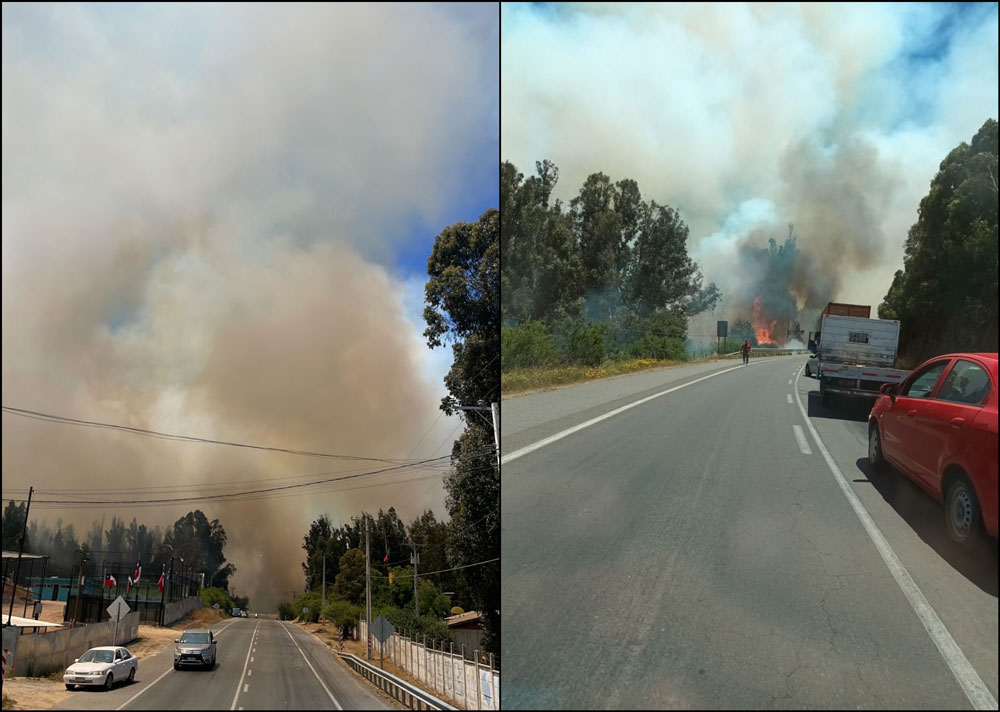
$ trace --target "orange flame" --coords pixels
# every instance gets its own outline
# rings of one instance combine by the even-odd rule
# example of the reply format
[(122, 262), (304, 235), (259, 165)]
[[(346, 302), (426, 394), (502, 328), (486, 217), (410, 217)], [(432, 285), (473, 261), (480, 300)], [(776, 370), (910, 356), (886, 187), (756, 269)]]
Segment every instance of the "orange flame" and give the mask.
[(776, 320), (768, 321), (764, 319), (762, 312), (761, 297), (757, 296), (754, 301), (753, 312), (753, 326), (757, 340), (759, 344), (772, 343), (776, 341), (772, 335), (777, 322)]

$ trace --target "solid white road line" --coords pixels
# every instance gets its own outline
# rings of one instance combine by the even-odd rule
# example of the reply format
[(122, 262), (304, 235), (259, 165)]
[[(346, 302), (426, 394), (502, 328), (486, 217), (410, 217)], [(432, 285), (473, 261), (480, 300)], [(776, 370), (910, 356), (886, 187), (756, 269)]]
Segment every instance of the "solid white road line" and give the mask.
[[(501, 457), (501, 465), (511, 462), (532, 452), (591, 426), (655, 399), (699, 382), (733, 371), (746, 367), (742, 364), (738, 366), (719, 371), (646, 397), (579, 424), (536, 442), (506, 455)], [(765, 361), (756, 361), (748, 365), (759, 365)]]
[(998, 703), (936, 613), (856, 495), (820, 438), (807, 413), (796, 390), (796, 398), (799, 410), (819, 450), (845, 496), (907, 600), (920, 620), (974, 709), (980, 710), (997, 709)]
[(299, 645), (283, 622), (282, 624), (293, 643), (299, 651), (306, 663), (333, 703), (338, 710), (342, 710), (343, 708), (320, 677), (307, 658)]
[(811, 455), (812, 453), (802, 429), (800, 425), (793, 425), (793, 431), (801, 452), (806, 455)]
[[(169, 668), (151, 683), (145, 687), (117, 708), (115, 710), (121, 710), (166, 676), (167, 674), (171, 672), (171, 668)], [(234, 623), (235, 619), (224, 626), (216, 633), (216, 637)]]
[(169, 673), (172, 672), (172, 668), (169, 668), (155, 680), (117, 708), (115, 710), (121, 710), (153, 686)]
[(790, 404), (792, 404), (792, 398), (791, 394), (786, 394), (787, 403)]
[[(244, 679), (246, 676), (251, 651), (250, 649), (253, 645), (260, 623), (258, 622), (255, 626), (251, 639), (251, 643), (248, 647), (248, 651), (242, 675), (238, 683), (230, 710), (235, 710), (238, 697), (240, 693), (240, 684), (243, 684)], [(243, 688), (246, 693), (248, 685)]]

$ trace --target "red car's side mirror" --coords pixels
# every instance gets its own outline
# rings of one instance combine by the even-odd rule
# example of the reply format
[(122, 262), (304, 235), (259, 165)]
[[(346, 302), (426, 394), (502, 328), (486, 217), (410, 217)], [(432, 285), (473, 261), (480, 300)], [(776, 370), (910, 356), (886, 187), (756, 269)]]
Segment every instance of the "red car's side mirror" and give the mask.
[(884, 395), (888, 395), (893, 403), (895, 402), (895, 399), (898, 394), (898, 385), (891, 383), (886, 383), (881, 385), (879, 391)]

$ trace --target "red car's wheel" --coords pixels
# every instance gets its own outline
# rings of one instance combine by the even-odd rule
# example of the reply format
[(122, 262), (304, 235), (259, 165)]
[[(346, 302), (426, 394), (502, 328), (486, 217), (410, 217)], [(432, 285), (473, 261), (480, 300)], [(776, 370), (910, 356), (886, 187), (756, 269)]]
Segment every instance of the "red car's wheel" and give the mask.
[(877, 423), (870, 423), (869, 428), (868, 459), (873, 469), (880, 471), (884, 470), (886, 466), (880, 432)]
[(961, 476), (953, 480), (948, 487), (945, 497), (945, 517), (948, 533), (951, 539), (962, 546), (970, 545), (980, 536), (982, 529), (982, 517), (980, 507), (974, 489), (965, 477)]

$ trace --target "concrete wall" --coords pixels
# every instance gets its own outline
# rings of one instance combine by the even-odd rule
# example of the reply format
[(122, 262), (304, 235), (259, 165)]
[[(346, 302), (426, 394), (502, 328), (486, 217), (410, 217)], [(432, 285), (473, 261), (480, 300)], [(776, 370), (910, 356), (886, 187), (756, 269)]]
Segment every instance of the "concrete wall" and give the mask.
[(203, 606), (203, 602), (199, 596), (191, 596), (176, 602), (167, 604), (164, 613), (164, 625), (170, 625), (195, 610)]
[[(13, 672), (15, 676), (43, 676), (58, 670), (63, 670), (85, 651), (93, 647), (112, 644), (115, 624), (112, 620), (73, 628), (57, 629), (49, 632), (29, 635), (21, 635), (18, 644)], [(128, 613), (118, 627), (118, 645), (125, 645), (137, 638), (139, 621), (139, 612)]]

